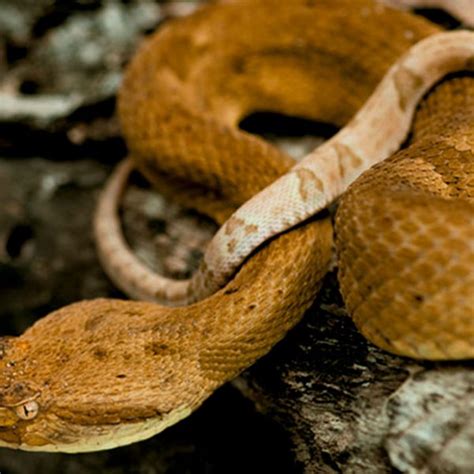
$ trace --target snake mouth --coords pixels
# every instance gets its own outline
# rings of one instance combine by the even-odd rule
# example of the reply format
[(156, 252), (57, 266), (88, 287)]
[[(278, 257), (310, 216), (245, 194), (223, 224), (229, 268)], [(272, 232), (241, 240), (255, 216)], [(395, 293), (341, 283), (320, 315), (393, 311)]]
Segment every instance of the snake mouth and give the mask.
[(31, 450), (45, 450), (44, 447), (48, 445), (51, 441), (36, 434), (24, 433), (22, 429), (17, 427), (10, 428), (0, 427), (0, 447), (5, 447), (10, 449)]
[(14, 424), (12, 427), (6, 426), (0, 426), (0, 447), (6, 447), (16, 449), (20, 448), (21, 442), (21, 437), (17, 430)]
[(191, 414), (192, 409), (188, 407), (180, 407), (166, 414), (144, 420), (110, 425), (93, 425), (87, 426), (78, 424), (68, 423), (56, 419), (53, 428), (49, 423), (45, 423), (35, 428), (23, 431), (21, 426), (23, 422), (11, 427), (0, 427), (0, 447), (30, 451), (77, 453), (94, 451), (107, 450), (147, 439), (157, 434)]

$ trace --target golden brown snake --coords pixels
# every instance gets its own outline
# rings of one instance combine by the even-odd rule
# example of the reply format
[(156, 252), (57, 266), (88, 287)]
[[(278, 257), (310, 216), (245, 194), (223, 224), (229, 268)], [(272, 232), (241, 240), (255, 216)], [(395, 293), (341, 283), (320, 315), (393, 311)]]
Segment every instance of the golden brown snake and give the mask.
[[(165, 26), (147, 42), (129, 68), (120, 99), (121, 120), (135, 164), (162, 189), (171, 193), (174, 185), (187, 190), (179, 197), (222, 223), (242, 204), (290, 170), (293, 161), (262, 140), (237, 130), (239, 119), (255, 110), (271, 110), (344, 125), (358, 111), (391, 65), (411, 46), (427, 36), (396, 63), (356, 118), (325, 147), (336, 160), (328, 164), (309, 159), (285, 175), (296, 180), (300, 200), (310, 201), (331, 183), (339, 187), (322, 205), (332, 199), (362, 171), (359, 161), (383, 159), (404, 141), (416, 105), (423, 94), (447, 73), (473, 69), (474, 33), (460, 32), (431, 36), (440, 30), (423, 20), (361, 0), (279, 2), (250, 0), (211, 6), (190, 17)], [(31, 450), (75, 452), (110, 448), (150, 437), (194, 411), (213, 391), (271, 349), (301, 317), (314, 298), (331, 257), (332, 230), (329, 218), (306, 216), (306, 220), (272, 240), (244, 263), (232, 280), (214, 294), (190, 306), (170, 308), (147, 302), (96, 300), (69, 305), (43, 318), (19, 337), (0, 340), (0, 445)], [(445, 82), (432, 93), (417, 115), (411, 145), (359, 179), (342, 200), (336, 225), (342, 292), (361, 330), (384, 348), (418, 357), (446, 358), (472, 357), (474, 348), (468, 291), (472, 290), (472, 220), (466, 217), (472, 214), (473, 103), (474, 80), (469, 76)], [(101, 247), (102, 257), (113, 271), (125, 275), (129, 261), (115, 258), (123, 243), (113, 240)], [(251, 237), (257, 224), (234, 219), (223, 226), (229, 237), (236, 230)], [(446, 325), (446, 307), (457, 317), (436, 342), (436, 322)], [(336, 137), (356, 140), (364, 132), (362, 149)], [(131, 279), (125, 283), (141, 292), (142, 282)], [(390, 132), (371, 139), (379, 127)], [(407, 258), (415, 270), (407, 275)], [(416, 231), (431, 229), (428, 238)], [(403, 315), (409, 316), (403, 331)], [(393, 267), (398, 278), (387, 272)], [(363, 123), (369, 117), (368, 132)], [(371, 154), (383, 149), (382, 156)]]

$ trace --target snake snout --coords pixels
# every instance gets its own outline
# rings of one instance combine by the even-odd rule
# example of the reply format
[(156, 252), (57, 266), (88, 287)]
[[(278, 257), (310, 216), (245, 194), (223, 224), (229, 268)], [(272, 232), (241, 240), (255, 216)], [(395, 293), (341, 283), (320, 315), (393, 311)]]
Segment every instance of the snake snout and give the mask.
[(0, 421), (0, 447), (18, 448), (21, 443), (21, 437), (17, 429), (16, 425), (8, 426), (3, 426), (3, 413), (2, 413), (4, 409), (0, 409), (0, 418), (2, 418)]
[(4, 428), (12, 427), (13, 426), (17, 423), (18, 419), (16, 415), (11, 409), (2, 407), (1, 409), (0, 407), (0, 430)]
[(21, 433), (25, 430), (27, 424), (37, 416), (40, 410), (38, 398), (40, 397), (41, 393), (36, 384), (23, 380), (25, 379), (23, 350), (29, 347), (18, 338), (10, 337), (0, 337), (0, 446), (19, 447), (22, 442), (22, 437)]
[[(41, 393), (26, 383), (22, 382), (16, 382), (8, 384), (3, 383), (0, 387), (0, 446), (15, 448), (21, 447), (25, 441), (25, 436), (28, 432), (31, 420), (35, 419), (40, 411), (40, 406), (37, 400)], [(4, 373), (0, 373), (0, 377), (6, 376)]]
[(13, 447), (18, 447), (21, 443), (21, 436), (19, 432), (19, 428), (18, 424), (20, 420), (14, 409), (7, 407), (0, 407), (0, 446)]

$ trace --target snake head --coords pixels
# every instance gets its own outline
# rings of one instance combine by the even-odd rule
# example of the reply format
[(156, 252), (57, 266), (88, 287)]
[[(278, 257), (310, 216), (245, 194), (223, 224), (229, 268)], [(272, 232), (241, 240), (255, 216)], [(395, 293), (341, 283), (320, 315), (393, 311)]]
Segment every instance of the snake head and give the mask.
[(213, 388), (204, 380), (200, 369), (195, 341), (197, 337), (189, 323), (178, 324), (170, 309), (151, 304), (113, 300), (91, 300), (67, 306), (43, 318), (18, 337), (0, 338), (0, 446), (24, 450), (78, 452), (107, 449), (147, 438), (185, 417), (210, 394)]
[(38, 400), (41, 395), (41, 391), (38, 386), (23, 379), (22, 375), (24, 372), (23, 361), (20, 355), (27, 347), (23, 344), (17, 344), (17, 338), (9, 337), (2, 337), (0, 340), (0, 445), (19, 445), (21, 441), (25, 436), (25, 429), (29, 422), (38, 416), (40, 411)]

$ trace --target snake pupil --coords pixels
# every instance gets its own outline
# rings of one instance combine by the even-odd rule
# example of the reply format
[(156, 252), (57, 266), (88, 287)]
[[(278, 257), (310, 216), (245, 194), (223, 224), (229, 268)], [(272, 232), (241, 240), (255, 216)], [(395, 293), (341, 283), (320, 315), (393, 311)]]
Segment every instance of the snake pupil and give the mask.
[(24, 420), (30, 420), (36, 416), (38, 412), (39, 408), (37, 402), (33, 401), (29, 401), (23, 405), (19, 406), (16, 411), (18, 417)]

